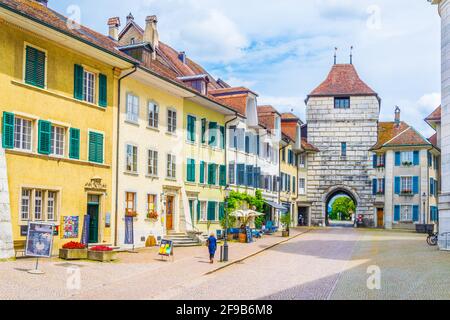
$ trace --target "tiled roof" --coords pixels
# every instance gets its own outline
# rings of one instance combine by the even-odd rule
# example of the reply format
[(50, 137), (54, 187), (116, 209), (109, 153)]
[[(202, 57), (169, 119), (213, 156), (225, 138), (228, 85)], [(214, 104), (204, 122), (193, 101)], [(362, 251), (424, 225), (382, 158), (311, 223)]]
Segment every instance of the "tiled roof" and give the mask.
[(131, 62), (136, 62), (134, 59), (116, 49), (117, 43), (110, 38), (93, 30), (81, 25), (80, 28), (68, 28), (68, 18), (37, 2), (32, 0), (0, 0), (0, 6), (5, 7), (10, 10), (15, 11), (31, 19), (39, 22), (82, 41), (87, 42), (104, 50), (114, 55), (118, 56)]
[(372, 150), (376, 150), (385, 147), (408, 146), (417, 146), (428, 145), (431, 143), (420, 135), (415, 129), (404, 122), (402, 122), (398, 125), (394, 122), (380, 122), (378, 126), (378, 141), (376, 145), (372, 147)]
[(437, 138), (437, 133), (436, 133), (428, 139), (433, 146), (437, 148), (438, 147)]
[(306, 137), (305, 139), (303, 136), (302, 141), (302, 148), (306, 151), (317, 152), (321, 151), (320, 150), (308, 142)]
[(425, 120), (426, 121), (441, 121), (441, 106), (440, 106), (434, 110)]
[(377, 95), (376, 92), (361, 80), (355, 68), (352, 64), (335, 64), (332, 68), (327, 77), (326, 80), (310, 93), (309, 97), (315, 96), (319, 96), (358, 95)]
[(258, 109), (258, 114), (273, 114), (273, 113), (277, 114), (281, 116), (281, 115), (273, 106), (267, 105), (262, 105), (257, 107)]
[(282, 113), (281, 115), (281, 119), (284, 121), (288, 121), (290, 120), (295, 121), (293, 120), (298, 121), (300, 120), (297, 116), (292, 113)]

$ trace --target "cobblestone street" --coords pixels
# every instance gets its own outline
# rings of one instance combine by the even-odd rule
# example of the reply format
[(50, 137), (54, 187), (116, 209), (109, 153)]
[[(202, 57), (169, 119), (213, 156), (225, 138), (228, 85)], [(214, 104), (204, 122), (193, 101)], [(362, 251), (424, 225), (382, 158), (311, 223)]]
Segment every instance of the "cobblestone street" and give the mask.
[[(34, 261), (29, 259), (0, 263), (1, 290), (0, 299), (196, 299), (429, 299), (450, 299), (450, 255), (427, 246), (424, 234), (371, 230), (357, 230), (350, 228), (329, 228), (331, 229), (293, 230), (294, 239), (274, 246), (285, 239), (278, 236), (266, 237), (251, 245), (231, 244), (231, 258), (235, 261), (264, 250), (254, 256), (220, 270), (214, 271), (223, 264), (209, 265), (203, 247), (178, 249), (174, 263), (157, 261), (154, 250), (147, 250), (137, 254), (121, 253), (119, 262), (108, 264), (84, 262), (66, 263), (56, 259), (43, 261), (42, 268), (47, 273), (41, 277), (24, 272), (33, 267)], [(367, 289), (367, 268), (375, 265), (381, 269), (381, 290), (371, 290)], [(71, 278), (70, 268), (79, 269), (81, 277), (80, 288), (72, 288), (78, 283), (67, 280)]]

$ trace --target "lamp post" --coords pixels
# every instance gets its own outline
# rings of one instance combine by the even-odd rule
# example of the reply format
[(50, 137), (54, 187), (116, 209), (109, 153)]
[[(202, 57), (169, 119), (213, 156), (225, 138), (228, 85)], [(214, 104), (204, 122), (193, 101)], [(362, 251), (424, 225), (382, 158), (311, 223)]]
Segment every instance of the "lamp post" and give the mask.
[(229, 185), (227, 185), (225, 189), (225, 205), (224, 203), (225, 211), (225, 230), (224, 235), (225, 237), (223, 249), (223, 262), (228, 262), (228, 254), (229, 250), (228, 241), (228, 231), (229, 219), (228, 204), (228, 200), (230, 195), (231, 189)]
[(423, 207), (423, 223), (424, 225), (428, 224), (426, 222), (427, 209), (426, 204), (427, 198), (427, 194), (425, 191), (422, 195)]

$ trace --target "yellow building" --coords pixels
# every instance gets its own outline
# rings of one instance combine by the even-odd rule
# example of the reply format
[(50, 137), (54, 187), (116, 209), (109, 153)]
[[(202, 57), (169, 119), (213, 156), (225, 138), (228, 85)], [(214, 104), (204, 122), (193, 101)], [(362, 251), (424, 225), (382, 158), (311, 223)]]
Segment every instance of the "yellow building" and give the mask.
[(108, 38), (81, 26), (69, 24), (38, 1), (20, 1), (12, 6), (10, 1), (0, 1), (0, 93), (0, 110), (2, 114), (2, 146), (5, 151), (10, 204), (9, 209), (14, 240), (17, 244), (24, 239), (29, 221), (49, 222), (55, 225), (54, 254), (63, 243), (70, 241), (80, 241), (85, 214), (90, 217), (89, 231), (89, 243), (112, 243), (111, 227), (113, 223), (111, 203), (114, 196), (112, 185), (113, 149), (113, 125), (117, 87), (117, 77), (121, 69), (131, 68), (133, 61), (114, 49), (114, 44)]

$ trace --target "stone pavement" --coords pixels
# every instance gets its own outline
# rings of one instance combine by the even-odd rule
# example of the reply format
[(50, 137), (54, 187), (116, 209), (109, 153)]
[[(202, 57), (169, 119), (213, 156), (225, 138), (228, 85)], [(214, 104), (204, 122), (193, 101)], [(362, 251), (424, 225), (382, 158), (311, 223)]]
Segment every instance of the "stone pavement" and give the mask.
[[(56, 258), (40, 260), (40, 269), (45, 271), (45, 275), (32, 275), (26, 272), (34, 267), (35, 259), (23, 259), (0, 263), (0, 299), (151, 299), (181, 286), (185, 283), (201, 279), (204, 274), (212, 272), (223, 267), (224, 263), (209, 264), (207, 247), (192, 247), (190, 248), (175, 248), (175, 255), (173, 260), (162, 261), (157, 254), (158, 248), (142, 249), (138, 254), (132, 253), (120, 253), (118, 262), (111, 263), (100, 263), (84, 261), (67, 262)], [(262, 251), (288, 239), (282, 238), (279, 233), (272, 236), (266, 236), (251, 244), (230, 243), (230, 264)], [(300, 235), (310, 230), (305, 228), (291, 230), (291, 238)], [(219, 250), (216, 257), (219, 258)]]

